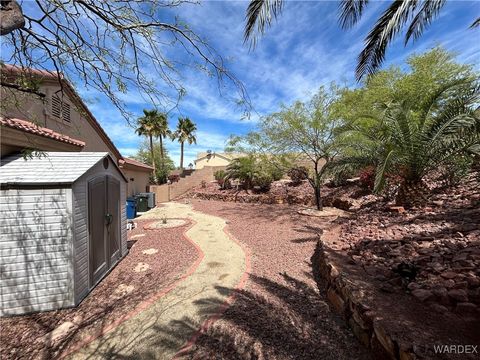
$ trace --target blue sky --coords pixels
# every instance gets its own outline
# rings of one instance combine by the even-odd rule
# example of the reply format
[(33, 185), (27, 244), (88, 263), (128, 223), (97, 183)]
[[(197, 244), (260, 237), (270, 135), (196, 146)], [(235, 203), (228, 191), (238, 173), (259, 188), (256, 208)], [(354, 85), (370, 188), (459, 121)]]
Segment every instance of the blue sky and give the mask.
[[(306, 99), (322, 85), (333, 81), (355, 87), (354, 73), (357, 56), (363, 47), (363, 40), (379, 14), (390, 2), (372, 1), (358, 24), (348, 31), (340, 29), (337, 22), (338, 2), (320, 1), (287, 1), (281, 16), (258, 42), (256, 49), (252, 51), (242, 43), (245, 12), (248, 1), (207, 1), (200, 4), (185, 4), (175, 9), (175, 15), (186, 21), (193, 30), (207, 40), (228, 62), (228, 68), (245, 85), (255, 110), (250, 120), (242, 120), (242, 111), (234, 103), (228, 86), (223, 96), (219, 94), (217, 81), (196, 70), (189, 68), (182, 70), (182, 77), (187, 93), (176, 112), (171, 112), (169, 120), (171, 127), (175, 126), (179, 113), (192, 119), (197, 125), (198, 144), (185, 147), (185, 164), (194, 161), (197, 152), (209, 150), (222, 151), (229, 134), (242, 134), (252, 129), (259, 116), (275, 111), (281, 103), (288, 104), (298, 99)], [(457, 53), (459, 61), (473, 64), (480, 68), (480, 30), (467, 29), (480, 13), (480, 1), (455, 1), (449, 0), (439, 16), (417, 42), (404, 47), (403, 38), (399, 37), (388, 50), (384, 67), (394, 64), (403, 65), (407, 57), (415, 52), (422, 52), (439, 44)], [(79, 85), (79, 92), (122, 154), (128, 156), (135, 154), (142, 139), (138, 137), (108, 99), (91, 93)], [(140, 115), (143, 108), (152, 108), (151, 104), (145, 103), (141, 97), (130, 94), (125, 99), (127, 108), (134, 113)], [(167, 149), (178, 166), (180, 147), (179, 143), (167, 141)]]

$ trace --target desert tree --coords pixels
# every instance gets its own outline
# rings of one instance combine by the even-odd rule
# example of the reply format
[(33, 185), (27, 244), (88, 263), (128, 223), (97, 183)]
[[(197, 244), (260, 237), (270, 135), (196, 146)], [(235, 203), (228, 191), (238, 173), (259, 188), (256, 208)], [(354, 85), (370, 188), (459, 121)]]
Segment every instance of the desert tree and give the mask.
[(338, 97), (339, 89), (334, 83), (328, 87), (321, 87), (315, 95), (307, 102), (297, 101), (292, 106), (282, 106), (279, 111), (266, 116), (261, 119), (256, 130), (244, 136), (231, 136), (227, 149), (251, 154), (275, 161), (277, 166), (284, 167), (290, 167), (300, 163), (308, 163), (310, 168), (306, 176), (314, 191), (317, 210), (323, 210), (321, 191), (322, 184), (329, 172), (330, 165), (338, 157), (340, 146), (340, 139), (335, 135), (343, 122), (334, 115), (333, 106)]
[(227, 68), (222, 56), (214, 49), (185, 22), (174, 14), (177, 7), (195, 2), (187, 0), (143, 0), (129, 1), (125, 0), (111, 1), (81, 0), (40, 0), (19, 2), (6, 0), (0, 2), (2, 53), (1, 64), (9, 64), (25, 70), (20, 85), (7, 82), (2, 75), (2, 85), (25, 91), (36, 91), (35, 83), (30, 68), (48, 71), (58, 76), (60, 87), (63, 79), (87, 87), (107, 96), (128, 120), (132, 115), (125, 106), (126, 94), (138, 93), (144, 102), (153, 104), (157, 107), (168, 110), (175, 107), (186, 92), (181, 77), (188, 68), (203, 71), (208, 76), (216, 76), (219, 82), (219, 91), (223, 91), (224, 87), (233, 87), (237, 94), (237, 101), (248, 114), (249, 102), (244, 86)]

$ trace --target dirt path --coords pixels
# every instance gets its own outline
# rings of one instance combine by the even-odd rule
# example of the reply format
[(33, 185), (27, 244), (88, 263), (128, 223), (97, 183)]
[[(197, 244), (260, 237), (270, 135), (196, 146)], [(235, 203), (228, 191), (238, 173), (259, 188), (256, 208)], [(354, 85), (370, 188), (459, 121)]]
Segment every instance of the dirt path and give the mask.
[(223, 313), (221, 318), (198, 337), (194, 347), (189, 355), (191, 359), (217, 359), (240, 360), (244, 359), (305, 360), (350, 360), (371, 359), (370, 353), (358, 341), (342, 319), (329, 308), (324, 290), (319, 289), (312, 275), (311, 258), (320, 235), (326, 236), (324, 231), (332, 227), (330, 219), (299, 215), (296, 207), (285, 205), (261, 205), (199, 200), (191, 200), (195, 210), (228, 219), (227, 231), (251, 250), (251, 269), (246, 287), (236, 293), (235, 302)]
[(152, 210), (139, 219), (162, 219), (165, 213), (168, 218), (189, 218), (196, 224), (185, 233), (196, 245), (203, 254), (201, 261), (194, 271), (173, 289), (139, 314), (131, 318), (70, 356), (74, 359), (114, 358), (157, 359), (170, 359), (194, 338), (197, 331), (204, 322), (219, 313), (219, 305), (230, 302), (233, 289), (241, 287), (245, 283), (248, 260), (242, 247), (224, 232), (226, 222), (222, 218), (193, 211), (191, 206), (178, 203), (168, 203), (164, 207)]

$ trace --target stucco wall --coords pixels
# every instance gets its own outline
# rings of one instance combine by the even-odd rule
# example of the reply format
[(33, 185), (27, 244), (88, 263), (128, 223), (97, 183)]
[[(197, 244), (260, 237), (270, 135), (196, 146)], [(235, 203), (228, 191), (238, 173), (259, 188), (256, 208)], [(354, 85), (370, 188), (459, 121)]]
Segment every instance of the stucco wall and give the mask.
[[(118, 162), (117, 157), (87, 119), (82, 109), (77, 107), (71, 99), (66, 96), (62, 100), (70, 105), (71, 122), (64, 121), (51, 115), (51, 99), (52, 95), (58, 93), (61, 97), (60, 86), (52, 84), (46, 83), (39, 86), (39, 91), (47, 95), (43, 99), (35, 95), (22, 93), (9, 89), (1, 88), (2, 104), (1, 113), (3, 116), (14, 117), (34, 122), (40, 126), (46, 127), (60, 133), (85, 142), (86, 144), (82, 151), (95, 151), (100, 152), (107, 151)], [(126, 131), (132, 131), (131, 129), (126, 127)]]
[(130, 169), (123, 168), (122, 170), (126, 177), (128, 181), (127, 188), (127, 196), (130, 197), (137, 194), (141, 192), (148, 192), (148, 189), (150, 181), (149, 180), (150, 172), (141, 171)]

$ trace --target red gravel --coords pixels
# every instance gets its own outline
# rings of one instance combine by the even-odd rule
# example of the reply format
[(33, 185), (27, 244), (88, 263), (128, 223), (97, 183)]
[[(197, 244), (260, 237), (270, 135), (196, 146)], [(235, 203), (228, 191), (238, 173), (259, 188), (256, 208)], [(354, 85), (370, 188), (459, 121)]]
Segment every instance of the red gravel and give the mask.
[[(1, 360), (10, 359), (28, 359), (37, 358), (50, 359), (66, 350), (77, 342), (81, 337), (94, 334), (114, 321), (132, 311), (135, 307), (171, 284), (181, 276), (195, 261), (198, 257), (197, 249), (182, 235), (189, 225), (177, 228), (156, 230), (144, 230), (143, 226), (152, 220), (138, 222), (138, 228), (128, 232), (129, 240), (133, 235), (145, 233), (147, 235), (129, 241), (130, 252), (112, 271), (87, 297), (79, 306), (75, 308), (0, 319), (0, 356)], [(47, 344), (44, 339), (47, 334), (66, 321), (78, 323), (66, 336), (53, 344)], [(130, 285), (134, 287), (133, 291), (123, 296), (116, 295), (115, 291), (120, 284)], [(133, 270), (139, 262), (147, 263), (150, 267), (147, 271), (137, 273)], [(159, 249), (157, 253), (149, 255), (143, 254), (142, 251), (151, 248)]]
[(368, 353), (353, 336), (342, 320), (330, 311), (323, 294), (319, 293), (317, 286), (313, 278), (310, 260), (320, 233), (328, 226), (327, 220), (298, 215), (295, 207), (280, 205), (259, 205), (197, 200), (192, 200), (195, 209), (210, 214), (225, 218), (229, 220), (228, 231), (238, 240), (250, 248), (252, 255), (252, 269), (246, 288), (237, 292), (236, 302), (225, 311), (221, 318), (199, 337), (190, 357), (197, 359), (359, 359), (369, 358)]

